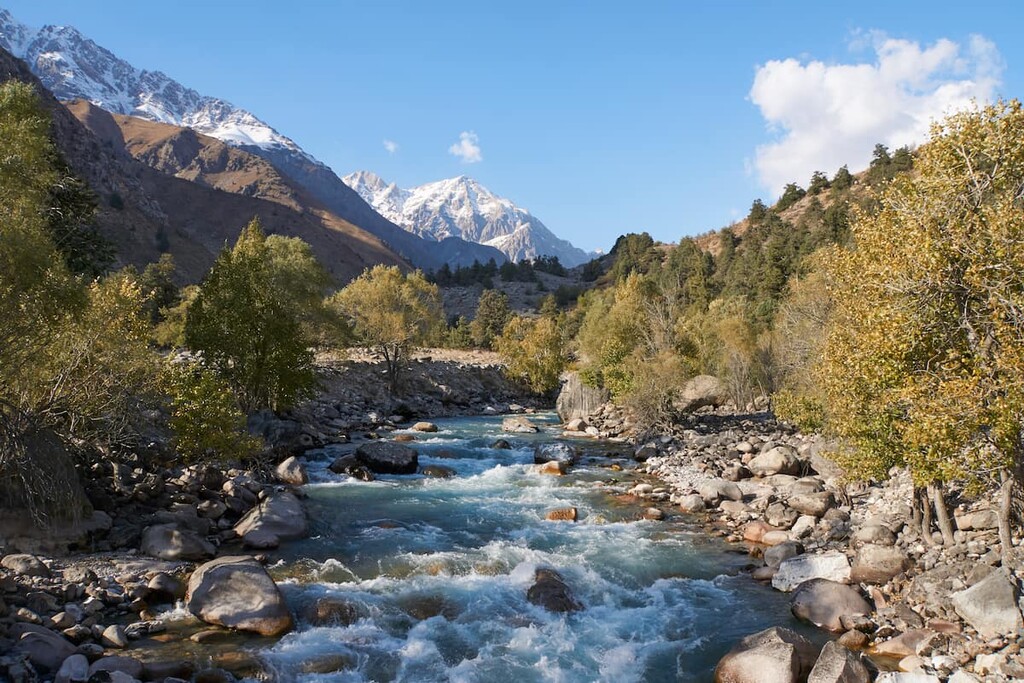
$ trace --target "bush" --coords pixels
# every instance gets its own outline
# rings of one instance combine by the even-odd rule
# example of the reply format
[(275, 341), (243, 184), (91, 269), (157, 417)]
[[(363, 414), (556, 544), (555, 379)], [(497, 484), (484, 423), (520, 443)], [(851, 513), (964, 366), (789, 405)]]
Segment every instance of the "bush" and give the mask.
[(551, 393), (559, 387), (561, 374), (568, 365), (568, 358), (559, 325), (556, 319), (548, 317), (532, 320), (517, 316), (510, 320), (498, 341), (496, 347), (506, 363), (506, 375), (521, 382), (538, 394)]

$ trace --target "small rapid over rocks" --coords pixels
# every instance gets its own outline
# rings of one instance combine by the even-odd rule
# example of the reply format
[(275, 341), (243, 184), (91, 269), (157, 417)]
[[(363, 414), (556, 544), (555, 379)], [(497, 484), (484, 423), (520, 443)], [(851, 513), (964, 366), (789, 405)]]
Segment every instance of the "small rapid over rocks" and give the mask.
[[(284, 545), (270, 570), (297, 617), (296, 630), (256, 655), (282, 681), (712, 681), (715, 664), (741, 637), (774, 625), (800, 629), (790, 614), (787, 597), (760, 585), (740, 571), (749, 560), (721, 541), (708, 537), (678, 512), (654, 522), (627, 492), (637, 483), (630, 459), (619, 454), (617, 444), (588, 440), (574, 441), (582, 456), (564, 476), (543, 473), (535, 463), (534, 449), (561, 433), (556, 415), (531, 415), (539, 433), (502, 433), (500, 416), (440, 420), (437, 432), (401, 431), (418, 453), (420, 473), (441, 466), (455, 476), (380, 475), (368, 482), (332, 473), (328, 466), (356, 446), (334, 446), (307, 454), (310, 483), (306, 488), (311, 538)], [(548, 512), (574, 508), (576, 521), (549, 521)], [(511, 448), (493, 447), (503, 437)]]

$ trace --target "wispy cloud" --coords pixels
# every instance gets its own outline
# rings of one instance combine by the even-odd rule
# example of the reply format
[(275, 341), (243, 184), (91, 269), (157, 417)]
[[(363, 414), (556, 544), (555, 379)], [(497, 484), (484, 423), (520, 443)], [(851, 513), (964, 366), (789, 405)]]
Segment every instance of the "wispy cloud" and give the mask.
[(479, 137), (475, 132), (469, 131), (460, 132), (459, 141), (451, 145), (448, 149), (449, 153), (459, 158), (465, 163), (476, 163), (482, 161), (482, 153), (479, 143)]
[(392, 155), (396, 153), (399, 148), (399, 144), (392, 140), (388, 139), (384, 139), (382, 143), (384, 148), (388, 153)]
[(850, 49), (872, 49), (875, 60), (861, 63), (835, 64), (794, 59), (770, 61), (758, 67), (749, 98), (759, 108), (775, 140), (758, 147), (751, 165), (762, 185), (777, 195), (788, 181), (805, 184), (815, 170), (831, 173), (846, 163), (853, 172), (867, 166), (875, 143), (896, 147), (921, 143), (926, 139), (931, 122), (953, 112), (993, 98), (1001, 81), (1004, 63), (994, 43), (978, 35), (971, 36), (965, 46), (944, 38), (929, 46), (874, 31), (855, 34)]

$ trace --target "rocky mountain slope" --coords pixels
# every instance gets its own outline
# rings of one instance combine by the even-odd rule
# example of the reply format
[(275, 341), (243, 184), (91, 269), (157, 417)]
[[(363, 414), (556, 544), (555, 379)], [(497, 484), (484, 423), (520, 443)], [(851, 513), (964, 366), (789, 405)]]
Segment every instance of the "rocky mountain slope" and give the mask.
[(331, 169), (300, 148), (295, 142), (249, 112), (218, 98), (206, 96), (184, 86), (161, 72), (138, 69), (92, 41), (72, 27), (50, 25), (37, 30), (19, 23), (5, 10), (0, 9), (0, 47), (25, 61), (36, 76), (60, 100), (84, 99), (108, 111), (189, 128), (262, 157), (269, 161), (337, 216), (375, 235), (419, 267), (433, 269), (443, 264), (468, 265), (475, 259), (503, 258), (497, 250), (457, 240), (426, 241), (408, 233), (378, 214), (357, 194), (345, 185)]
[(388, 183), (372, 172), (360, 171), (345, 176), (343, 180), (380, 213), (393, 222), (426, 239), (439, 240), (456, 237), (496, 248), (514, 261), (541, 256), (557, 256), (562, 264), (571, 267), (590, 260), (590, 255), (556, 236), (538, 219), (506, 198), (499, 197), (475, 180), (466, 176), (442, 180), (407, 189)]

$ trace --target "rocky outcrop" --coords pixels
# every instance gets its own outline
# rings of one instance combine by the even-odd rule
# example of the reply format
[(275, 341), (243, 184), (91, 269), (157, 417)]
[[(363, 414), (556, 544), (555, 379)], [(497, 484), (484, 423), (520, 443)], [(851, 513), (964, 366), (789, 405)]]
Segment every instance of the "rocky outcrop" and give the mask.
[(381, 474), (416, 474), (418, 466), (418, 453), (413, 449), (398, 443), (377, 441), (364, 444), (358, 447), (355, 453), (357, 459), (374, 473)]
[(686, 382), (678, 395), (673, 400), (673, 408), (680, 413), (692, 412), (700, 408), (711, 406), (717, 407), (725, 404), (728, 400), (728, 393), (724, 384), (716, 377), (709, 375), (697, 375)]
[(590, 387), (584, 383), (577, 372), (569, 372), (564, 375), (560, 391), (556, 403), (556, 410), (563, 423), (568, 423), (575, 419), (586, 418), (596, 413), (601, 406), (608, 401), (610, 397), (609, 392), (605, 389)]
[(816, 662), (818, 651), (807, 639), (785, 628), (773, 627), (744, 638), (721, 659), (715, 671), (715, 683), (800, 683), (806, 679)]
[(263, 567), (252, 558), (245, 556), (221, 557), (196, 568), (189, 581), (185, 605), (195, 616), (205, 622), (233, 629), (252, 632), (265, 636), (279, 636), (294, 627), (292, 617), (277, 586)]

